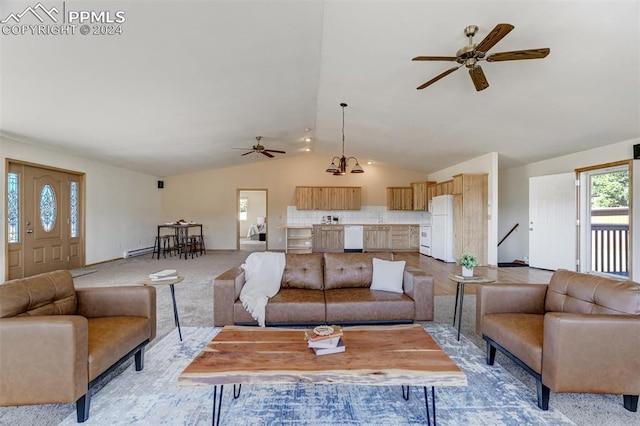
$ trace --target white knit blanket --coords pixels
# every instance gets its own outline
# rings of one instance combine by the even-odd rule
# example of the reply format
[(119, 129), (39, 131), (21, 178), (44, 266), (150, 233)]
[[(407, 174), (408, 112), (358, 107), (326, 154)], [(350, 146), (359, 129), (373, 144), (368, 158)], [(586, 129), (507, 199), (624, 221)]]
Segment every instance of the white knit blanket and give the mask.
[(266, 307), (268, 299), (276, 295), (279, 291), (285, 264), (285, 254), (273, 252), (253, 252), (247, 258), (245, 263), (241, 265), (245, 272), (245, 283), (240, 294), (240, 299), (244, 307), (261, 326), (265, 327), (265, 321)]

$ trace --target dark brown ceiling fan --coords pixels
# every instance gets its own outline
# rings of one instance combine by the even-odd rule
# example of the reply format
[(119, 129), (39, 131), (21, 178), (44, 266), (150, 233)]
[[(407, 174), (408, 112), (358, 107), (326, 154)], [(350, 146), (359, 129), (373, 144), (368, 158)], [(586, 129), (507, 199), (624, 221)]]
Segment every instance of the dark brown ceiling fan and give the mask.
[(532, 59), (538, 59), (546, 57), (550, 53), (550, 48), (531, 49), (497, 53), (486, 56), (487, 52), (512, 30), (515, 26), (505, 23), (500, 23), (478, 44), (473, 44), (473, 38), (479, 29), (476, 25), (467, 26), (464, 31), (469, 40), (468, 45), (458, 50), (455, 56), (418, 56), (411, 59), (414, 61), (454, 61), (460, 64), (443, 72), (425, 83), (417, 87), (417, 90), (421, 90), (436, 82), (446, 76), (459, 69), (463, 64), (468, 70), (477, 92), (485, 89), (490, 86), (478, 62), (484, 60), (491, 62)]
[(257, 153), (262, 154), (272, 159), (274, 156), (272, 153), (286, 154), (286, 152), (281, 150), (277, 150), (267, 149), (260, 143), (262, 136), (256, 136), (257, 144), (250, 148), (232, 148), (235, 149), (243, 149), (249, 151), (240, 155), (244, 156), (250, 154), (254, 152)]

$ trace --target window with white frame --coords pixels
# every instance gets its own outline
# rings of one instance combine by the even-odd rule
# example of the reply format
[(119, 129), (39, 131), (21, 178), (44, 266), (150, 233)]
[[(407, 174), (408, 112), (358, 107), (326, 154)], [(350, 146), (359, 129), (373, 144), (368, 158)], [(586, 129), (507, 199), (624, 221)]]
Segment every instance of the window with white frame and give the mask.
[(240, 198), (239, 203), (239, 220), (241, 221), (245, 221), (247, 220), (248, 202), (248, 198)]

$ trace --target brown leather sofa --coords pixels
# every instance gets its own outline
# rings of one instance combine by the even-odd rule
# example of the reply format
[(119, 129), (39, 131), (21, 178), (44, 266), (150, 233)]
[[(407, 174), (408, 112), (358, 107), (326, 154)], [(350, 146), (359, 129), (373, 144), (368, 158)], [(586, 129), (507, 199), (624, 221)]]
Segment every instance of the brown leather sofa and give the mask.
[[(433, 278), (417, 268), (404, 267), (403, 294), (370, 289), (373, 273), (372, 258), (392, 260), (392, 253), (326, 253), (288, 254), (279, 292), (269, 300), (266, 309), (266, 325), (315, 324), (397, 323), (419, 321), (433, 320)], [(214, 278), (214, 326), (257, 324), (238, 299), (245, 281), (244, 270), (240, 267), (235, 267)]]
[(136, 286), (75, 289), (71, 274), (67, 271), (56, 271), (27, 278), (8, 281), (0, 286), (0, 406), (63, 403), (75, 402), (78, 422), (84, 422), (89, 416), (91, 388), (121, 363), (135, 355), (136, 371), (143, 369), (144, 348), (156, 335), (156, 295), (154, 286)]
[(536, 378), (538, 406), (544, 410), (548, 409), (550, 390), (557, 392), (623, 394), (623, 405), (628, 410), (636, 412), (640, 390), (640, 284), (559, 269), (553, 275), (548, 285), (530, 284), (496, 284), (477, 286), (477, 332), (487, 343), (487, 364), (493, 365), (496, 348), (520, 365)]

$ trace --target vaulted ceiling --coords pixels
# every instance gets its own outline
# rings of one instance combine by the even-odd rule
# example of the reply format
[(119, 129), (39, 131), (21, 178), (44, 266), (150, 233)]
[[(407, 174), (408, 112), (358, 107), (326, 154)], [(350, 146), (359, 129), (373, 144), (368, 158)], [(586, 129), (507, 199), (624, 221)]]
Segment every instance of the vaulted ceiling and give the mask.
[[(640, 137), (640, 1), (482, 1), (336, 1), (175, 1), (120, 2), (116, 1), (65, 2), (66, 10), (125, 11), (122, 34), (106, 35), (85, 34), (61, 35), (0, 34), (0, 131), (5, 136), (159, 176), (272, 160), (259, 154), (244, 155), (233, 147), (252, 147), (258, 134), (267, 148), (286, 150), (287, 156), (308, 155), (306, 150), (331, 157), (341, 152), (342, 101), (349, 105), (345, 111), (345, 153), (365, 161), (429, 173), (489, 152), (499, 152), (503, 167), (508, 167)], [(516, 27), (491, 52), (550, 47), (548, 58), (528, 61), (481, 62), (490, 87), (478, 93), (464, 67), (425, 89), (416, 91), (416, 87), (452, 66), (449, 62), (411, 62), (415, 55), (451, 56), (468, 42), (462, 30), (469, 25), (479, 26), (476, 43), (503, 21)], [(0, 0), (0, 20), (24, 10), (32, 2)], [(46, 1), (45, 6), (63, 6), (62, 2)]]

